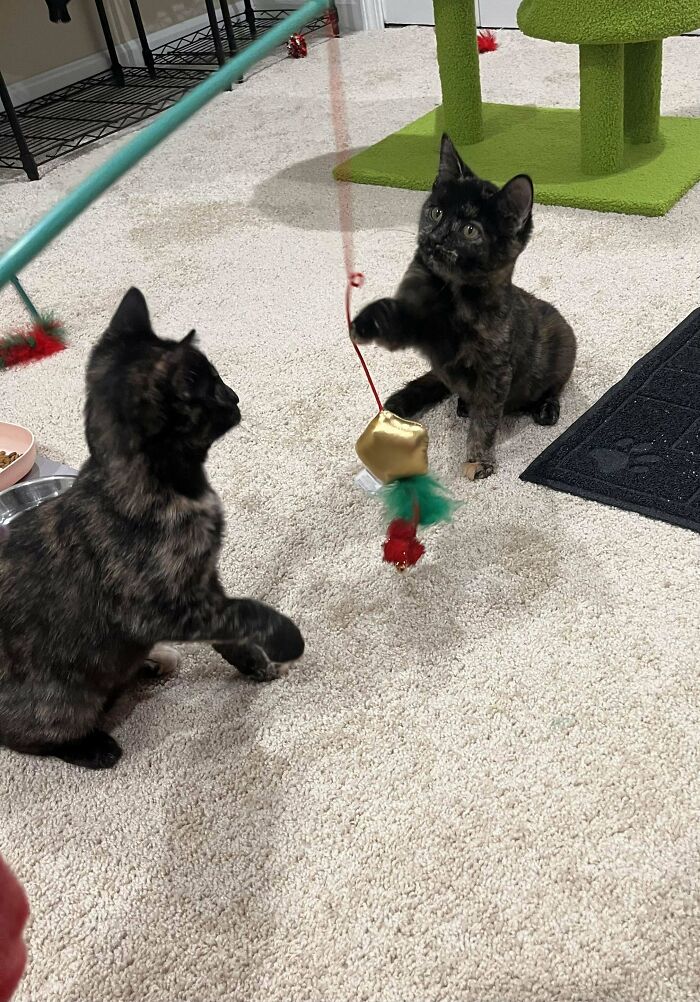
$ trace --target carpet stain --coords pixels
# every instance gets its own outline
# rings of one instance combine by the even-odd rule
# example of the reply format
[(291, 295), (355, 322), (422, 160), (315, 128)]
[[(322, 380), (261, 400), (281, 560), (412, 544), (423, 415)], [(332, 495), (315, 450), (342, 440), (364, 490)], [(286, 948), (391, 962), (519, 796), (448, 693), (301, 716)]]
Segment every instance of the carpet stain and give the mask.
[(134, 242), (142, 247), (150, 250), (154, 249), (154, 242), (160, 246), (164, 244), (179, 244), (184, 248), (193, 242), (229, 233), (234, 234), (243, 224), (255, 222), (256, 216), (247, 204), (241, 201), (174, 201), (166, 207), (144, 205), (141, 210), (139, 222), (130, 227), (129, 236)]

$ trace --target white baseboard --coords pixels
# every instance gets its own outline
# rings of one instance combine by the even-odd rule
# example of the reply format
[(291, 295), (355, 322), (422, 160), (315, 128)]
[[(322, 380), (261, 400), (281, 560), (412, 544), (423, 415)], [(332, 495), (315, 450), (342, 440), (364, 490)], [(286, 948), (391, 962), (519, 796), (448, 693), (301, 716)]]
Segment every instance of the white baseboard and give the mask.
[[(384, 12), (382, 0), (360, 0), (360, 23), (355, 26), (360, 30), (372, 30), (383, 29), (385, 25)], [(353, 4), (354, 8), (359, 5)]]
[[(110, 64), (106, 49), (65, 65), (8, 86), (13, 103), (17, 106), (107, 69)], [(201, 15), (148, 34), (150, 48), (156, 48), (176, 38), (201, 28), (208, 24), (207, 15)], [(119, 60), (125, 65), (143, 65), (140, 43), (137, 38), (115, 45)]]
[[(336, 0), (341, 32), (350, 32), (375, 29), (384, 27), (382, 0)], [(262, 0), (258, 0), (258, 6), (262, 9), (283, 9), (300, 7), (305, 0)]]

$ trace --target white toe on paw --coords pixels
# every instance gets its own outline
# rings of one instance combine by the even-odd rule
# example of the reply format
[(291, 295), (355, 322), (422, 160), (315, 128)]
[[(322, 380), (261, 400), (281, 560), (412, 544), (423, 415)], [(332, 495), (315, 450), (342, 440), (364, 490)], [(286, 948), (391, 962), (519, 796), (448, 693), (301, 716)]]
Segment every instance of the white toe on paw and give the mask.
[(474, 481), (484, 479), (494, 474), (495, 468), (492, 463), (476, 461), (474, 462), (468, 462), (464, 464), (463, 469), (464, 474), (470, 481)]
[(156, 673), (160, 676), (168, 676), (174, 674), (178, 667), (180, 662), (180, 653), (173, 647), (162, 644), (157, 644), (150, 652), (147, 661), (148, 665), (153, 667)]

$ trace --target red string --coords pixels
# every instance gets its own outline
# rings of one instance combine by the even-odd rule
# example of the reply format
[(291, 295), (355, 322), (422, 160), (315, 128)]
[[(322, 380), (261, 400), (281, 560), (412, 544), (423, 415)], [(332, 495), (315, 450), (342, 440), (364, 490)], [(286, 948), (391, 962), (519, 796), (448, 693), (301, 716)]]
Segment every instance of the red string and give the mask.
[[(336, 166), (348, 158), (350, 145), (341, 63), (339, 41), (333, 34), (330, 18), (328, 24), (329, 41), (328, 46), (329, 89), (331, 100), (332, 119), (335, 137), (335, 154)], [(361, 288), (364, 282), (364, 275), (354, 269), (353, 220), (350, 182), (337, 182), (339, 219), (347, 281), (345, 293), (345, 309), (347, 325), (350, 333), (352, 322), (351, 305), (352, 291), (356, 288)], [(353, 341), (352, 343), (380, 412), (383, 410), (383, 405), (359, 346)]]
[[(349, 333), (351, 330), (352, 323), (351, 314), (351, 304), (352, 290), (355, 288), (361, 288), (364, 283), (364, 275), (359, 272), (352, 272), (348, 277), (345, 294), (345, 305), (346, 319)], [(358, 345), (354, 340), (351, 342), (357, 355), (380, 412), (384, 409), (383, 405), (370, 373), (367, 365)]]

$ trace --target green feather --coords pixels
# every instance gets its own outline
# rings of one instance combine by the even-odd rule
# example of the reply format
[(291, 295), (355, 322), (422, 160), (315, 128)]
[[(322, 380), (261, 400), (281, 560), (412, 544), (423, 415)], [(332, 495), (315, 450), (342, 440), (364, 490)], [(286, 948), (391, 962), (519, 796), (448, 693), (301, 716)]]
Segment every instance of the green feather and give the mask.
[(430, 475), (426, 474), (396, 480), (382, 487), (379, 494), (384, 504), (387, 520), (391, 521), (397, 518), (412, 521), (418, 512), (418, 525), (428, 526), (441, 522), (449, 522), (455, 510), (461, 503), (453, 498), (442, 484)]

